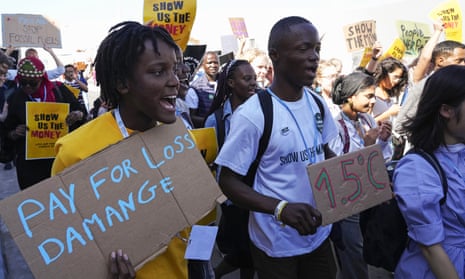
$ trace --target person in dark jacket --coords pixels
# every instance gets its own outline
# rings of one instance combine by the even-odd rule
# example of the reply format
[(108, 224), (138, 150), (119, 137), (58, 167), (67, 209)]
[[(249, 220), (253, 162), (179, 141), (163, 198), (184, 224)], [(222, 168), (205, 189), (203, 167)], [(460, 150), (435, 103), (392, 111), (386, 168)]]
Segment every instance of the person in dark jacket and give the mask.
[(16, 79), (18, 87), (8, 99), (8, 114), (4, 124), (7, 135), (6, 139), (13, 142), (16, 154), (15, 160), (17, 176), (21, 191), (49, 177), (53, 160), (53, 158), (49, 158), (30, 160), (26, 160), (26, 137), (28, 129), (26, 126), (27, 113), (26, 106), (26, 102), (37, 102), (68, 103), (70, 111), (66, 121), (71, 130), (85, 121), (87, 112), (70, 91), (60, 83), (54, 83), (49, 80), (43, 64), (38, 58), (33, 57), (29, 57), (21, 60), (18, 65), (18, 71)]

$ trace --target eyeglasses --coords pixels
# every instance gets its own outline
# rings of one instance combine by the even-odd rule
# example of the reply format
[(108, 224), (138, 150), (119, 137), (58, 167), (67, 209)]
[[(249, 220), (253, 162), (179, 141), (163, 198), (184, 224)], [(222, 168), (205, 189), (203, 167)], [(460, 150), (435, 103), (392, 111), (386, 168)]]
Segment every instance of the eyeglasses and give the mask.
[(390, 78), (393, 82), (400, 82), (402, 80), (402, 76), (395, 75), (394, 73), (388, 73), (388, 74)]
[(29, 80), (21, 79), (20, 81), (19, 79), (19, 84), (23, 87), (25, 87), (29, 85), (31, 87), (36, 87), (40, 82), (40, 80)]

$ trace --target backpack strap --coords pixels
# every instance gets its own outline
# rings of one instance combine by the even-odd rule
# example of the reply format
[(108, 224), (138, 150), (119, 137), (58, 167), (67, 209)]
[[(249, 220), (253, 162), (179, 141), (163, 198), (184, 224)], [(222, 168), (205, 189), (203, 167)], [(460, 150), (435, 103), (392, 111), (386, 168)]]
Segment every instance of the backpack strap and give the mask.
[(422, 149), (418, 148), (413, 148), (407, 152), (407, 154), (412, 153), (417, 154), (421, 156), (434, 167), (440, 178), (443, 189), (443, 197), (440, 201), (440, 205), (442, 205), (445, 203), (447, 196), (448, 189), (448, 185), (447, 178), (444, 171), (436, 157), (432, 152), (427, 152)]
[(218, 109), (214, 111), (214, 114), (216, 122), (216, 133), (218, 144), (218, 150), (220, 150), (224, 142), (225, 138), (225, 124), (222, 118), (223, 114), (223, 107), (219, 107)]
[(271, 95), (264, 90), (260, 90), (257, 94), (260, 102), (261, 109), (263, 113), (264, 117), (264, 130), (259, 142), (259, 146), (256, 157), (249, 168), (247, 174), (244, 178), (244, 182), (250, 186), (253, 186), (253, 184), (258, 166), (263, 155), (268, 146), (269, 140), (270, 139), (273, 122), (273, 105)]
[(324, 122), (325, 114), (325, 110), (322, 102), (320, 98), (316, 96), (317, 95), (310, 91), (309, 92), (312, 97), (313, 97), (319, 108), (319, 110), (321, 114), (323, 120)]
[(344, 142), (343, 153), (345, 154), (349, 152), (350, 144), (350, 139), (348, 129), (346, 124), (343, 118), (339, 118), (338, 121), (342, 127), (344, 132)]
[[(264, 130), (259, 142), (259, 146), (256, 157), (249, 168), (248, 172), (243, 181), (250, 186), (253, 186), (254, 181), (256, 172), (262, 156), (267, 148), (271, 134), (273, 123), (273, 107), (272, 98), (270, 94), (265, 90), (261, 90), (257, 93), (260, 103), (261, 109), (264, 115)], [(325, 116), (325, 112), (323, 104), (321, 100), (314, 93), (310, 92), (310, 94), (314, 99), (318, 106), (323, 120)]]

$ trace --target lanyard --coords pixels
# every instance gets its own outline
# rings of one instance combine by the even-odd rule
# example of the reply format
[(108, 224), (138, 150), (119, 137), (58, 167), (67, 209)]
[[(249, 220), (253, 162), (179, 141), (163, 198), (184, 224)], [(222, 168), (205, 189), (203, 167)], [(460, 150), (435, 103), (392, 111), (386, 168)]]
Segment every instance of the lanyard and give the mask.
[(359, 143), (363, 148), (364, 146), (364, 141), (363, 137), (365, 134), (365, 130), (363, 129), (363, 125), (360, 117), (357, 114), (357, 120), (353, 121), (342, 111), (340, 112), (342, 119), (343, 117), (343, 121), (345, 120), (350, 123), (352, 123), (359, 137)]
[(113, 110), (113, 112), (114, 116), (117, 123), (119, 129), (124, 139), (125, 138), (129, 137), (129, 134), (123, 122), (119, 111), (119, 107), (118, 107)]
[[(306, 152), (308, 152), (310, 163), (313, 164), (316, 162), (316, 152), (310, 152), (302, 130), (297, 120), (297, 119), (292, 111), (283, 100), (276, 96), (274, 92), (272, 92), (270, 88), (267, 88), (267, 92), (279, 102), (289, 113), (293, 119), (298, 129), (303, 142), (305, 147)], [(304, 93), (306, 100), (307, 104), (309, 107), (312, 116), (314, 116), (311, 104), (310, 103), (306, 90), (304, 88)], [(315, 132), (314, 139), (314, 147), (315, 149), (318, 143), (316, 134)], [(316, 121), (313, 121), (315, 130), (314, 131), (318, 130), (316, 126)]]
[(47, 99), (47, 89), (45, 85), (44, 87), (44, 97), (42, 101), (43, 102), (45, 102)]

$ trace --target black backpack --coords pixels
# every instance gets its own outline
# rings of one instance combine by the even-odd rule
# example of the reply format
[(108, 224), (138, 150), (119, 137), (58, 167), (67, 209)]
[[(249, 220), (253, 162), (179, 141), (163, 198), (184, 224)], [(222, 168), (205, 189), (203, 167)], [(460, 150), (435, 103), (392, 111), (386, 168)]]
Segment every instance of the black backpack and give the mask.
[[(398, 207), (396, 199), (393, 199), (368, 209), (360, 213), (360, 226), (363, 237), (363, 255), (366, 263), (377, 267), (381, 267), (393, 273), (401, 256), (409, 241), (407, 227), (404, 219)], [(444, 194), (444, 196), (440, 201), (440, 205), (444, 204), (446, 200), (448, 188), (447, 178), (436, 157), (431, 153), (426, 152), (420, 149), (413, 149), (406, 153), (414, 153), (422, 156), (428, 162), (432, 165), (437, 172), (441, 180)], [(389, 176), (392, 182), (392, 176), (398, 161), (393, 161), (387, 164), (387, 169)]]
[[(225, 254), (236, 255), (240, 255), (240, 260), (237, 264), (238, 267), (252, 267), (252, 260), (250, 256), (248, 228), (249, 211), (239, 207), (227, 201), (221, 205), (222, 214), (218, 226), (218, 232), (216, 240), (217, 245), (220, 251)], [(256, 171), (261, 158), (268, 145), (269, 140), (271, 133), (273, 114), (272, 100), (268, 93), (264, 91), (259, 91), (258, 95), (261, 107), (265, 117), (264, 131), (260, 139), (259, 146), (256, 157), (243, 180), (247, 185), (252, 186)], [(220, 150), (225, 140), (225, 131), (224, 122), (222, 118), (223, 112), (223, 106), (215, 111), (216, 124), (217, 122), (216, 131), (218, 147)]]
[[(260, 103), (262, 111), (264, 115), (264, 131), (260, 140), (258, 153), (254, 163), (258, 158), (260, 162), (261, 157), (266, 149), (268, 145), (269, 138), (271, 134), (271, 130), (273, 122), (273, 115), (272, 102), (271, 95), (266, 92), (267, 91), (262, 89), (257, 92)], [(225, 136), (225, 127), (224, 122), (222, 118), (223, 114), (223, 106), (214, 111), (214, 114), (216, 122), (216, 133), (218, 145), (218, 149), (222, 149), (221, 148), (224, 142)], [(314, 99), (317, 104), (323, 120), (325, 116), (325, 111), (321, 100), (312, 93), (310, 94)], [(249, 172), (251, 171), (253, 166), (250, 167)], [(255, 170), (256, 172), (256, 165)]]
[[(218, 226), (219, 227), (216, 240), (218, 247), (222, 253), (229, 254), (239, 254), (243, 256), (238, 267), (250, 267), (251, 259), (246, 257), (250, 255), (249, 248), (248, 221), (249, 215), (249, 211), (226, 202), (221, 205), (222, 213)], [(268, 146), (273, 124), (273, 107), (271, 95), (265, 90), (260, 90), (257, 94), (259, 98), (261, 109), (264, 115), (264, 130), (259, 142), (259, 146), (256, 157), (243, 180), (246, 184), (252, 187), (257, 169), (260, 162), (261, 158)], [(225, 140), (225, 131), (224, 122), (222, 118), (223, 112), (223, 107), (221, 107), (214, 112), (217, 125), (216, 128), (216, 133), (218, 144), (220, 150)], [(317, 97), (310, 93), (314, 98), (319, 108), (323, 121), (325, 111), (321, 100)]]

